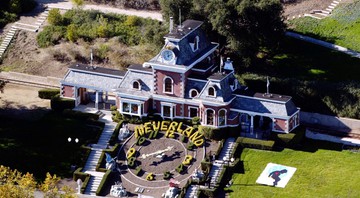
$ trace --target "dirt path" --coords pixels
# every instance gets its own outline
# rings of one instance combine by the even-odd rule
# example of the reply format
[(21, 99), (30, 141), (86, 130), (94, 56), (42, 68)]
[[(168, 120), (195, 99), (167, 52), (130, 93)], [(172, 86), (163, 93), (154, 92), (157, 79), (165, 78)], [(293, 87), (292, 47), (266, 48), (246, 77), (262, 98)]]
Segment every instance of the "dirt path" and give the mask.
[[(162, 21), (162, 16), (160, 12), (153, 11), (149, 11), (130, 9), (126, 9), (114, 8), (109, 6), (103, 5), (91, 5), (87, 4), (82, 7), (82, 8), (86, 10), (98, 10), (107, 13), (114, 13), (128, 15), (133, 15), (145, 18), (151, 18), (157, 20)], [(65, 9), (65, 10), (73, 8), (73, 4), (70, 1), (66, 0), (36, 0), (37, 2), (46, 6), (50, 8), (54, 8)]]

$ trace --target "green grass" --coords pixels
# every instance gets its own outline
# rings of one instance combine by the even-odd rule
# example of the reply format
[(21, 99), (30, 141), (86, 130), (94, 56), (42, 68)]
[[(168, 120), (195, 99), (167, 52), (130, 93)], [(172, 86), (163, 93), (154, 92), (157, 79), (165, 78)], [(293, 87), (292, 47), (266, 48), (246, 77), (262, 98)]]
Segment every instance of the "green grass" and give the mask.
[(319, 20), (308, 17), (304, 17), (299, 19), (291, 20), (290, 22), (290, 26), (292, 30), (318, 38), (322, 39), (341, 46), (358, 51), (360, 51), (360, 46), (357, 44), (360, 43), (360, 0), (355, 0), (354, 2), (350, 3), (339, 4), (335, 9), (330, 16), (325, 18), (326, 19)]
[[(327, 150), (333, 148), (340, 149), (338, 144), (324, 142), (312, 140), (306, 140), (303, 151), (286, 149), (280, 152), (273, 152), (250, 149), (244, 149), (241, 157), (244, 162), (245, 174), (233, 174), (234, 184), (226, 191), (231, 192), (229, 196), (234, 198), (241, 197), (303, 197), (360, 197), (360, 186), (358, 185), (360, 181), (360, 168), (360, 153), (352, 153), (348, 151)], [(278, 188), (269, 186), (259, 185), (255, 183), (258, 177), (269, 162), (280, 164), (297, 168), (295, 173), (285, 188)]]
[[(245, 72), (249, 72), (273, 76), (281, 78), (295, 78), (299, 80), (316, 80), (338, 82), (349, 80), (358, 80), (360, 75), (360, 59), (352, 57), (346, 54), (306, 42), (292, 38), (285, 38), (282, 42), (278, 51), (274, 56), (268, 57), (263, 61), (258, 63), (253, 67), (247, 69), (245, 68)], [(242, 73), (244, 69), (241, 69)]]
[[(37, 179), (41, 179), (45, 177), (46, 172), (63, 177), (67, 177), (71, 176), (70, 165), (75, 163), (79, 166), (84, 160), (84, 150), (80, 149), (81, 144), (85, 144), (91, 141), (96, 141), (97, 136), (101, 132), (100, 129), (88, 126), (83, 122), (76, 120), (62, 117), (61, 114), (50, 112), (40, 119), (35, 121), (23, 120), (5, 117), (0, 117), (0, 164), (16, 169), (22, 172), (29, 172), (34, 174)], [(79, 138), (80, 142), (78, 144), (72, 143), (68, 143), (67, 137)]]
[(251, 68), (238, 68), (240, 83), (247, 85), (251, 91), (266, 93), (266, 76), (270, 76), (270, 92), (292, 96), (295, 103), (301, 110), (311, 112), (316, 112), (324, 114), (335, 115), (360, 119), (360, 113), (357, 109), (360, 105), (360, 84), (359, 80), (360, 72), (360, 59), (351, 57), (342, 53), (330, 50), (326, 48), (292, 38), (285, 38), (281, 44), (279, 51), (274, 56), (268, 56), (255, 64)]

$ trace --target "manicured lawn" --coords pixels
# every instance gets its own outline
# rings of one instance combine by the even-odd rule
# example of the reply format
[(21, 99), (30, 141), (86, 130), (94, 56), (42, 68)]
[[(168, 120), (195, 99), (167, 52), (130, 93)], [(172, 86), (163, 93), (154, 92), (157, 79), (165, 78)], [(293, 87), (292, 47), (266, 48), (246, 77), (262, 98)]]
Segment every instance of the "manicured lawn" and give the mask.
[(299, 19), (291, 20), (290, 22), (290, 26), (294, 30), (301, 33), (305, 34), (328, 41), (332, 43), (358, 51), (360, 51), (360, 46), (358, 45), (360, 42), (360, 11), (360, 0), (356, 0), (351, 3), (347, 3), (341, 4), (335, 8), (330, 16), (322, 20), (315, 19), (308, 17), (304, 17)]
[(279, 52), (270, 58), (270, 56), (251, 67), (238, 69), (240, 80), (252, 91), (266, 93), (266, 76), (269, 76), (270, 82), (270, 92), (292, 96), (296, 105), (304, 111), (355, 118), (360, 118), (360, 112), (356, 110), (360, 103), (360, 88), (359, 84), (360, 68), (360, 59), (351, 57), (342, 53), (330, 50), (326, 48), (302, 41), (291, 38), (286, 38), (281, 44)]
[[(56, 174), (62, 177), (67, 177), (71, 176), (70, 166), (74, 163), (81, 165), (85, 154), (85, 150), (80, 148), (81, 144), (86, 144), (92, 141), (95, 142), (98, 135), (101, 131), (99, 127), (94, 127), (88, 126), (85, 122), (74, 119), (65, 118), (60, 114), (50, 112), (40, 119), (36, 121), (23, 120), (4, 117), (0, 117), (0, 164), (16, 169), (22, 172), (28, 172), (32, 173), (39, 179), (44, 178), (47, 171), (52, 174)], [(78, 138), (80, 143), (68, 143), (67, 137)]]
[[(357, 176), (360, 175), (360, 153), (352, 153), (348, 151), (344, 151), (326, 150), (339, 147), (339, 145), (325, 142), (310, 140), (306, 140), (303, 150), (296, 150), (286, 149), (280, 152), (273, 152), (251, 149), (244, 149), (241, 157), (244, 161), (245, 174), (233, 174), (234, 184), (226, 191), (231, 192), (230, 197), (286, 197), (360, 197), (360, 177)], [(278, 188), (269, 186), (257, 185), (255, 181), (269, 162), (276, 163), (297, 168), (295, 173), (285, 188)]]

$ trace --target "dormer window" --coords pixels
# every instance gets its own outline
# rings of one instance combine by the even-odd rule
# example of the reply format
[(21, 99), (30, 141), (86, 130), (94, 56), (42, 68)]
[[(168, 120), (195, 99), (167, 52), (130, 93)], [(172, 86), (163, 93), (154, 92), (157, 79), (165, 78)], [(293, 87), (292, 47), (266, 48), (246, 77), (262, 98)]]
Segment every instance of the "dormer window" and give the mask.
[(163, 82), (164, 87), (163, 88), (163, 92), (166, 93), (173, 94), (173, 79), (167, 76), (167, 77), (164, 78), (164, 84)]
[(199, 36), (196, 36), (194, 39), (193, 43), (190, 43), (190, 45), (192, 49), (193, 52), (197, 51), (199, 47)]
[(230, 86), (232, 91), (236, 90), (237, 89), (237, 85), (238, 83), (237, 79), (235, 79), (231, 82)]
[(195, 89), (191, 89), (190, 92), (190, 97), (193, 98), (197, 96), (198, 95), (198, 91)]
[(208, 96), (212, 96), (215, 97), (215, 88), (213, 87), (209, 87), (208, 90)]
[(136, 80), (137, 81), (133, 81), (133, 89), (141, 90), (140, 89), (140, 82)]

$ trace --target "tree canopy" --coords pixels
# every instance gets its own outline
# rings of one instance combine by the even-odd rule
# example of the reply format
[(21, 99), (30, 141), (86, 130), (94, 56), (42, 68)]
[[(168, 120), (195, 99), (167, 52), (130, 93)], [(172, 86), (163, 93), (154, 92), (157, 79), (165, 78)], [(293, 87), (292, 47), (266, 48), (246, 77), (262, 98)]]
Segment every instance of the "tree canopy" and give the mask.
[(181, 9), (182, 19), (191, 19), (204, 20), (206, 29), (212, 29), (215, 33), (221, 45), (227, 47), (231, 52), (241, 56), (245, 61), (254, 59), (259, 51), (270, 52), (277, 48), (278, 43), (285, 31), (286, 26), (283, 21), (282, 15), (283, 9), (280, 1), (276, 0), (183, 0), (179, 1), (171, 0), (161, 0), (160, 2), (163, 14), (166, 21), (171, 16), (178, 17), (179, 9)]
[(62, 189), (64, 193), (60, 193), (57, 185), (61, 179), (55, 175), (48, 174), (47, 172), (45, 181), (38, 186), (33, 175), (29, 173), (23, 174), (17, 170), (13, 170), (0, 164), (0, 193), (1, 197), (18, 197), (27, 198), (34, 197), (34, 193), (37, 187), (43, 192), (45, 197), (55, 197), (72, 198), (76, 197), (74, 194), (74, 190), (70, 189), (68, 186), (64, 186)]

